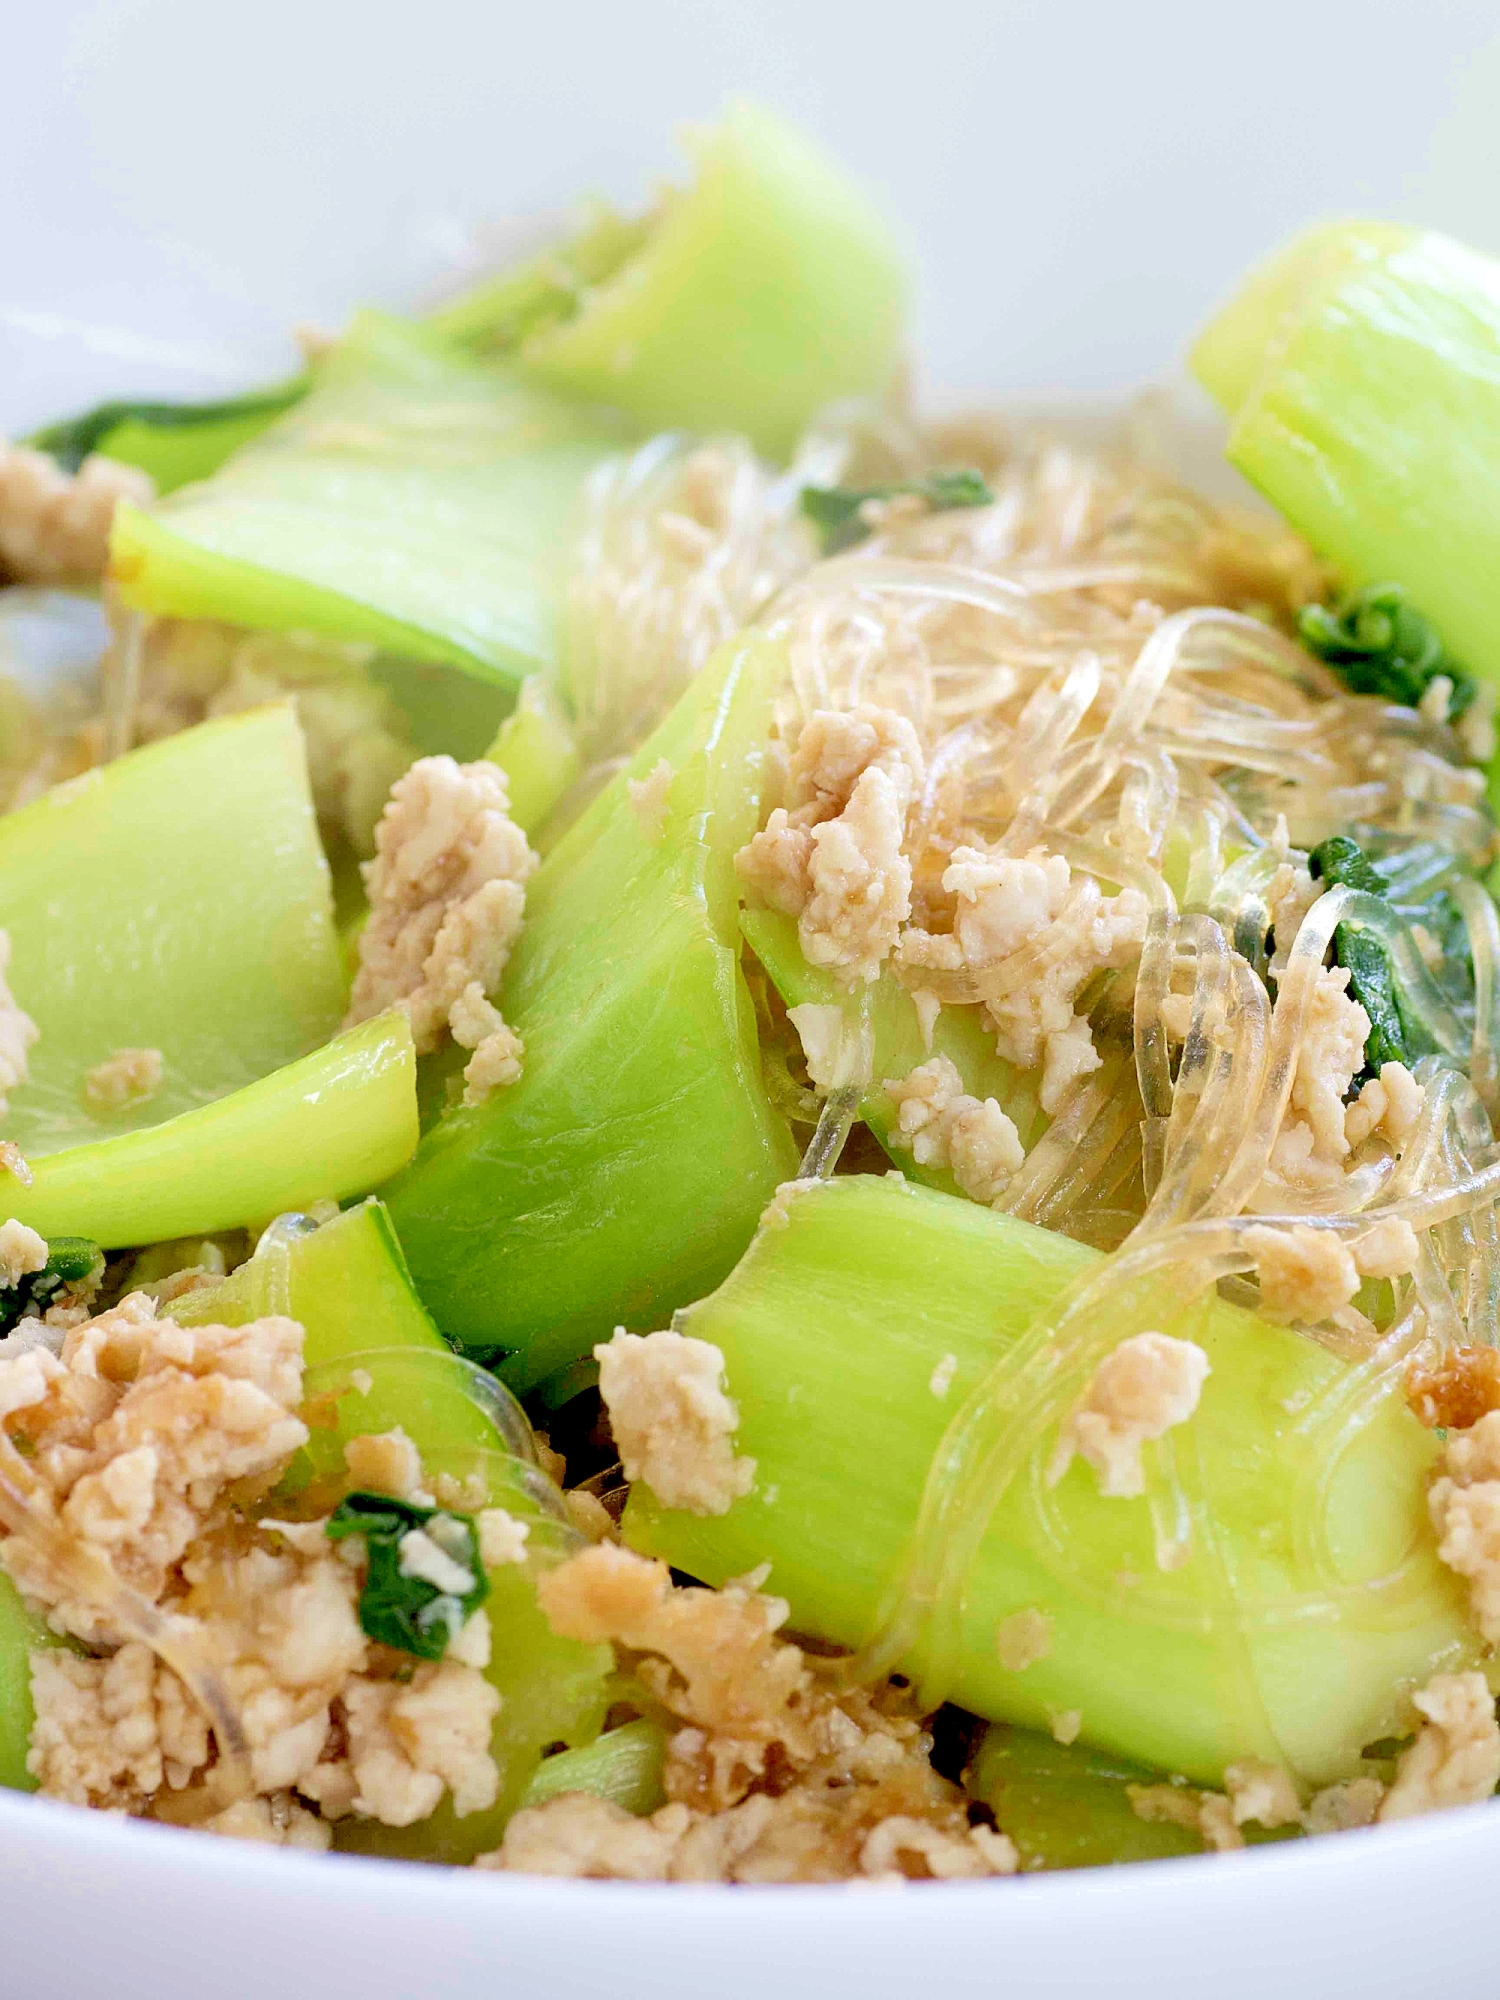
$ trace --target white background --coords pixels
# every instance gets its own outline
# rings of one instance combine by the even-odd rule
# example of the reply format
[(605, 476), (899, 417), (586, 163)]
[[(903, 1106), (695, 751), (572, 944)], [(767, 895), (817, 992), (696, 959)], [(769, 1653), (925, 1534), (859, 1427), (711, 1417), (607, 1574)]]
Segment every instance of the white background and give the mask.
[(890, 212), (916, 268), (924, 380), (941, 394), (1114, 390), (1166, 369), (1244, 263), (1310, 217), (1356, 210), (1430, 222), (1500, 251), (1500, 11), (1474, 0), (1054, 0), (866, 0), (526, 0), (0, 0), (0, 432), (103, 393), (236, 388), (287, 368), (293, 321), (330, 322), (366, 298), (399, 305), (427, 292), (484, 225), (558, 210), (587, 188), (633, 202), (676, 165), (672, 128), (745, 91), (804, 121), (853, 166)]

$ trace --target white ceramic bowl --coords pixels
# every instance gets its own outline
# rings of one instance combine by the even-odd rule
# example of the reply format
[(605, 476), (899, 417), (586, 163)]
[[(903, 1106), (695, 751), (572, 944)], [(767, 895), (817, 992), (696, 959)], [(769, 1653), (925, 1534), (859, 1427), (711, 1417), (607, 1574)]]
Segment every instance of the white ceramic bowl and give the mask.
[(1478, 2000), (1500, 1991), (1494, 1936), (1500, 1864), (1500, 1811), (1472, 1807), (1394, 1827), (1205, 1858), (978, 1884), (929, 1884), (896, 1889), (737, 1889), (580, 1883), (287, 1853), (9, 1796), (0, 1798), (0, 1994), (145, 2000), (639, 2000), (1084, 2000), (1435, 2000), (1448, 1994)]
[[(414, 19), (394, 0), (268, 0), (251, 21), (201, 0), (54, 0), (7, 23), (0, 179), (10, 192), (0, 279), (0, 434), (117, 392), (213, 395), (287, 366), (286, 323), (422, 289), (486, 213), (553, 207), (590, 179), (629, 195), (665, 158), (665, 126), (745, 87), (812, 121), (878, 186), (922, 256), (936, 381), (967, 391), (1112, 391), (1165, 362), (1242, 261), (1317, 211), (1398, 210), (1495, 242), (1493, 104), (1476, 82), (1500, 69), (1491, 8), (1475, 3), (1265, 0), (1251, 25), (1186, 0), (1142, 0), (1126, 13), (1091, 1), (929, 0), (919, 15), (836, 0), (594, 0), (546, 10), (435, 0)], [(1499, 1993), (1500, 1809), (1474, 1808), (1396, 1827), (1224, 1857), (984, 1884), (880, 1889), (735, 1890), (564, 1883), (274, 1852), (0, 1794), (0, 1995), (169, 2000), (509, 2000), (897, 2000), (1106, 1995), (1112, 2000), (1418, 2000)]]

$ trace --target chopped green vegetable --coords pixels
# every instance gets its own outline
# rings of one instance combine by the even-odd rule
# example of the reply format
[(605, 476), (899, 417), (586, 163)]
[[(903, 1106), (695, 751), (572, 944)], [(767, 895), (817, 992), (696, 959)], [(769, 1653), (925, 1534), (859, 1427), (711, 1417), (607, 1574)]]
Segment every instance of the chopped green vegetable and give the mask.
[(667, 1802), (662, 1778), (667, 1742), (666, 1733), (659, 1724), (644, 1717), (605, 1732), (591, 1744), (549, 1756), (537, 1767), (520, 1804), (531, 1808), (567, 1792), (588, 1792), (638, 1815), (648, 1815)]
[(38, 1317), (57, 1301), (68, 1285), (85, 1281), (103, 1268), (103, 1252), (97, 1243), (88, 1238), (58, 1235), (48, 1240), (47, 1259), (42, 1269), (23, 1276), (12, 1285), (0, 1286), (0, 1335), (8, 1334), (22, 1318), (30, 1315)]
[[(942, 1694), (981, 1716), (1046, 1730), (1051, 1716), (1078, 1709), (1086, 1743), (1214, 1785), (1233, 1758), (1263, 1755), (1318, 1783), (1357, 1770), (1360, 1746), (1401, 1723), (1401, 1689), (1474, 1654), (1461, 1597), (1426, 1528), (1426, 1484), (1437, 1447), (1398, 1395), (1378, 1390), (1351, 1407), (1346, 1365), (1309, 1340), (1208, 1295), (1186, 1324), (1212, 1361), (1195, 1415), (1175, 1430), (1142, 1500), (1102, 1496), (1093, 1469), (1077, 1462), (1055, 1489), (1045, 1484), (1054, 1424), (1043, 1425), (1004, 1491), (978, 1496), (993, 1511), (952, 1594), (935, 1581), (937, 1624), (902, 1663), (928, 1695)], [(1047, 1230), (887, 1177), (844, 1176), (783, 1194), (777, 1214), (718, 1292), (678, 1317), (679, 1331), (719, 1347), (740, 1420), (734, 1447), (757, 1463), (754, 1489), (716, 1519), (666, 1509), (637, 1481), (624, 1517), (627, 1542), (715, 1585), (768, 1560), (794, 1629), (845, 1646), (866, 1641), (908, 1546), (928, 1472), (964, 1400), (1069, 1286), (1100, 1268), (1099, 1254)], [(1185, 1325), (1175, 1278), (1116, 1302), (1121, 1317), (1098, 1335)], [(1050, 1620), (1050, 1650), (1022, 1672), (1002, 1668), (995, 1640), (1001, 1620), (1026, 1609)], [(1073, 1380), (1059, 1376), (1054, 1387), (1066, 1410)]]
[(1408, 604), (1401, 586), (1381, 583), (1349, 594), (1334, 611), (1322, 605), (1305, 606), (1299, 620), (1299, 633), (1305, 646), (1332, 667), (1353, 693), (1375, 695), (1416, 709), (1435, 678), (1442, 674), (1453, 683), (1446, 713), (1455, 718), (1471, 705), (1478, 690), (1474, 681), (1447, 656), (1435, 628)]
[[(428, 1660), (441, 1659), (465, 1620), (488, 1596), (489, 1584), (479, 1556), (476, 1526), (470, 1517), (357, 1489), (345, 1495), (327, 1522), (326, 1533), (335, 1541), (358, 1535), (366, 1544), (367, 1566), (357, 1605), (361, 1628), (371, 1640)], [(409, 1569), (403, 1543), (415, 1531), (421, 1531), (468, 1581), (464, 1586), (456, 1573), (449, 1591)]]
[(412, 757), (445, 753), (464, 763), (486, 755), (497, 730), (516, 704), (514, 690), (454, 667), (379, 655), (369, 664), (368, 677), (389, 699), (399, 713), (398, 729), (402, 739), (411, 745)]
[(862, 488), (804, 486), (800, 495), (800, 511), (818, 529), (824, 555), (831, 555), (858, 544), (870, 534), (870, 528), (860, 513), (866, 503), (907, 495), (923, 498), (934, 511), (981, 507), (992, 503), (994, 496), (980, 474), (972, 468), (933, 472), (916, 481)]
[(511, 354), (532, 336), (575, 317), (595, 288), (611, 279), (651, 236), (653, 217), (625, 218), (604, 201), (587, 204), (586, 218), (576, 233), (546, 247), (495, 278), (485, 279), (427, 317), (428, 326), (480, 354)]
[(113, 401), (44, 427), (28, 440), (31, 445), (52, 455), (64, 471), (76, 472), (86, 457), (97, 452), (150, 473), (161, 495), (183, 484), (210, 476), (235, 451), (255, 437), (306, 394), (309, 380), (305, 375), (279, 387), (230, 399), (205, 402)]
[(568, 716), (542, 676), (536, 676), (524, 683), (520, 697), (485, 754), (507, 774), (511, 816), (530, 837), (535, 835), (582, 771), (582, 759)]
[(1220, 311), (1195, 340), (1188, 360), (1195, 376), (1228, 414), (1237, 410), (1274, 353), (1285, 323), (1292, 320), (1307, 296), (1337, 275), (1388, 249), (1409, 242), (1416, 232), (1398, 225), (1358, 221), (1341, 221), (1309, 227), (1245, 275), (1230, 305)]
[[(663, 1325), (673, 1309), (717, 1283), (749, 1241), (761, 1208), (797, 1164), (788, 1133), (766, 1101), (751, 1001), (739, 968), (734, 855), (757, 825), (760, 776), (772, 702), (786, 665), (780, 646), (730, 645), (702, 672), (651, 739), (553, 849), (527, 887), (527, 920), (500, 999), (505, 1018), (526, 1044), (522, 1078), (477, 1106), (451, 1108), (425, 1136), (416, 1158), (385, 1192), (420, 1290), (444, 1329), (476, 1358), (507, 1356), (502, 1373), (514, 1388), (528, 1387), (579, 1357), (621, 1322), (639, 1330)], [(664, 760), (673, 773), (657, 815), (641, 815), (628, 789)]]
[(417, 1140), (415, 1060), (408, 1020), (397, 1011), (358, 1025), (312, 1053), (212, 1103), (152, 1126), (36, 1159), (30, 1187), (12, 1181), (5, 1209), (46, 1236), (69, 1229), (87, 1233), (109, 1249), (253, 1224), (286, 1209), (360, 1194), (409, 1159)]
[[(1372, 1023), (1365, 1050), (1365, 1073), (1374, 1075), (1387, 1060), (1410, 1064), (1417, 1056), (1436, 1052), (1438, 1045), (1400, 975), (1384, 940), (1355, 920), (1340, 922), (1333, 934), (1334, 961), (1349, 970), (1349, 991), (1364, 1009)], [(1308, 856), (1312, 877), (1388, 899), (1389, 883), (1351, 837), (1336, 834), (1323, 842)]]
[(480, 678), (510, 686), (554, 656), (557, 599), (579, 491), (588, 472), (630, 435), (619, 422), (520, 379), (505, 361), (471, 361), (430, 331), (366, 312), (321, 362), (308, 396), (209, 478), (147, 512), (121, 508), (112, 539), (112, 571), (127, 605), (152, 612), (367, 642), (407, 659), (456, 666)]
[(1202, 1839), (1179, 1824), (1143, 1820), (1133, 1809), (1126, 1786), (1161, 1784), (1166, 1774), (1077, 1743), (1065, 1745), (1040, 1732), (999, 1724), (987, 1728), (966, 1780), (972, 1793), (993, 1809), (999, 1825), (1016, 1846), (1023, 1871), (1097, 1866), (1175, 1857), (1201, 1851)]
[[(529, 377), (556, 389), (623, 409), (649, 428), (743, 433), (770, 459), (785, 460), (810, 420), (831, 401), (882, 398), (899, 367), (905, 330), (905, 275), (888, 231), (864, 195), (820, 149), (764, 109), (740, 103), (716, 129), (688, 137), (699, 171), (690, 191), (669, 194), (635, 241), (628, 224), (597, 235), (596, 280), (575, 291), (568, 277), (546, 297), (518, 351), (519, 366)], [(493, 297), (504, 334), (514, 336), (513, 299), (503, 279)]]
[[(1440, 235), (1353, 225), (1341, 249), (1299, 260), (1293, 245), (1285, 287), (1273, 286), (1274, 312), (1255, 278), (1210, 327), (1193, 360), (1231, 418), (1228, 457), (1355, 587), (1392, 581), (1401, 585), (1470, 673), (1500, 678), (1500, 572), (1494, 560), (1500, 503), (1500, 264)], [(1226, 370), (1213, 365), (1216, 349), (1247, 350)]]
[[(12, 1091), (5, 1134), (33, 1159), (198, 1110), (301, 1057), (335, 1032), (344, 1005), (344, 980), (333, 922), (328, 871), (318, 839), (301, 732), (289, 703), (223, 717), (120, 757), (0, 819), (0, 918), (11, 939), (11, 990), (40, 1030), (29, 1057), (30, 1081)], [(85, 1092), (90, 1072), (123, 1047), (159, 1051), (162, 1080), (148, 1095), (101, 1111)], [(86, 1227), (62, 1215), (58, 1228)]]
[(31, 1655), (39, 1648), (55, 1648), (69, 1644), (53, 1632), (42, 1613), (29, 1611), (9, 1575), (0, 1571), (0, 1787), (33, 1792), (38, 1784), (28, 1767), (31, 1733), (34, 1721), (30, 1668)]

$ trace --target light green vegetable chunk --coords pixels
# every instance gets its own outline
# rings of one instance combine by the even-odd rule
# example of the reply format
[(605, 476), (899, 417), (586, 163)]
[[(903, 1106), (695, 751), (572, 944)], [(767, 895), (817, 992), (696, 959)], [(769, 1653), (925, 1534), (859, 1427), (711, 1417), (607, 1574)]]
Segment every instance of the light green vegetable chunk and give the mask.
[(534, 1773), (520, 1804), (531, 1808), (567, 1792), (588, 1792), (638, 1815), (648, 1815), (667, 1801), (662, 1779), (667, 1733), (655, 1722), (642, 1718), (606, 1732), (591, 1744), (546, 1758)]
[(1403, 226), (1361, 221), (1341, 221), (1311, 226), (1252, 269), (1242, 278), (1233, 300), (1200, 332), (1189, 353), (1191, 371), (1227, 413), (1234, 413), (1269, 361), (1285, 324), (1290, 324), (1309, 295), (1322, 283), (1357, 266), (1361, 260), (1408, 241), (1416, 233)]
[[(900, 1079), (936, 1055), (947, 1056), (959, 1071), (966, 1092), (981, 1099), (994, 1097), (1016, 1124), (1021, 1144), (1029, 1150), (1048, 1124), (1036, 1096), (1037, 1077), (1025, 1077), (997, 1055), (979, 1008), (944, 1007), (934, 1024), (931, 1050), (927, 1047), (912, 998), (886, 968), (869, 990), (870, 1024), (873, 1034), (872, 1082), (858, 1113), (898, 1167), (912, 1179), (954, 1195), (960, 1191), (949, 1169), (916, 1163), (912, 1150), (891, 1139), (897, 1123), (895, 1102), (882, 1086)], [(740, 916), (741, 930), (788, 1008), (808, 1004), (850, 1007), (850, 994), (827, 969), (810, 965), (801, 952), (795, 919), (775, 910), (745, 909)]]
[[(689, 689), (657, 732), (559, 843), (528, 884), (526, 925), (507, 976), (501, 1011), (526, 1044), (522, 1078), (476, 1107), (448, 1110), (386, 1195), (422, 1295), (446, 1332), (476, 1356), (506, 1353), (503, 1376), (522, 1389), (578, 1358), (619, 1323), (647, 1330), (721, 1279), (750, 1239), (762, 1206), (797, 1164), (788, 1134), (765, 1100), (751, 1002), (739, 969), (734, 854), (754, 829), (771, 702), (785, 668), (779, 646), (727, 647)], [(633, 804), (630, 788), (665, 762), (668, 782)]]
[(519, 365), (532, 380), (626, 410), (650, 429), (742, 432), (771, 459), (786, 459), (809, 420), (833, 400), (883, 397), (900, 365), (905, 331), (906, 283), (900, 257), (878, 212), (842, 169), (809, 140), (762, 108), (740, 103), (717, 128), (688, 136), (698, 173), (691, 190), (666, 195), (657, 214), (643, 224), (624, 223), (605, 212), (576, 239), (458, 301), (436, 322), (459, 337), (519, 344)]
[(42, 1233), (88, 1235), (109, 1249), (255, 1224), (284, 1210), (362, 1193), (410, 1158), (418, 1136), (415, 1059), (408, 1020), (395, 1011), (361, 1024), (302, 1058), (228, 1096), (157, 1125), (38, 1159), (29, 1188), (12, 1180), (5, 1198), (6, 1210)]
[(1435, 233), (1374, 232), (1355, 238), (1345, 254), (1312, 265), (1316, 274), (1277, 320), (1258, 367), (1214, 368), (1214, 351), (1242, 341), (1247, 350), (1268, 334), (1261, 296), (1231, 304), (1209, 330), (1209, 388), (1218, 383), (1232, 421), (1227, 456), (1341, 572), (1347, 585), (1399, 582), (1454, 656), (1476, 674), (1500, 676), (1500, 264)]
[[(602, 1727), (613, 1656), (608, 1649), (554, 1636), (534, 1599), (537, 1567), (568, 1553), (576, 1542), (542, 1473), (515, 1454), (526, 1435), (523, 1417), (489, 1379), (454, 1355), (417, 1298), (388, 1213), (370, 1200), (316, 1230), (300, 1232), (284, 1218), (253, 1259), (214, 1290), (187, 1295), (170, 1310), (185, 1323), (238, 1323), (268, 1312), (286, 1312), (304, 1325), (308, 1396), (337, 1410), (335, 1421), (318, 1428), (288, 1478), (287, 1489), (310, 1498), (336, 1497), (346, 1482), (341, 1453), (349, 1437), (402, 1427), (420, 1451), (426, 1475), (479, 1476), (486, 1504), (503, 1507), (528, 1525), (527, 1562), (491, 1567), (486, 1605), (494, 1639), (487, 1677), (502, 1696), (491, 1747), (502, 1778), (495, 1806), (458, 1818), (446, 1801), (428, 1818), (405, 1830), (353, 1819), (338, 1822), (334, 1844), (345, 1850), (461, 1864), (498, 1843), (506, 1820), (527, 1791), (545, 1751), (555, 1743), (588, 1744)], [(268, 1503), (273, 1514), (284, 1503), (286, 1489)]]
[(1132, 1807), (1126, 1786), (1164, 1783), (1163, 1773), (1078, 1744), (1062, 1745), (1048, 1735), (1000, 1724), (987, 1729), (965, 1780), (971, 1793), (993, 1809), (999, 1826), (1014, 1841), (1024, 1871), (1085, 1867), (1169, 1858), (1202, 1851), (1201, 1838), (1179, 1825), (1142, 1819)]
[[(319, 845), (300, 730), (289, 705), (276, 705), (213, 721), (121, 757), (0, 820), (0, 924), (11, 940), (10, 986), (41, 1032), (29, 1055), (30, 1082), (14, 1090), (0, 1134), (39, 1156), (174, 1117), (250, 1084), (323, 1042), (338, 1024), (345, 994), (327, 868)], [(155, 1049), (164, 1060), (160, 1086), (144, 1100), (110, 1108), (83, 1095), (88, 1074), (122, 1048)]]
[[(1438, 1562), (1424, 1502), (1435, 1443), (1407, 1409), (1396, 1381), (1356, 1404), (1349, 1368), (1303, 1337), (1216, 1301), (1192, 1322), (1212, 1365), (1196, 1414), (1146, 1451), (1147, 1497), (1102, 1497), (1093, 1468), (1077, 1460), (1054, 1491), (1044, 1481), (1056, 1429), (1049, 1425), (999, 1496), (961, 1597), (939, 1595), (957, 1642), (936, 1687), (924, 1640), (904, 1663), (925, 1687), (987, 1718), (1046, 1728), (1052, 1714), (1080, 1710), (1085, 1742), (1214, 1785), (1232, 1759), (1264, 1755), (1317, 1782), (1356, 1770), (1361, 1746), (1393, 1728), (1403, 1688), (1473, 1653), (1459, 1581)], [(755, 1489), (720, 1519), (667, 1511), (638, 1483), (625, 1516), (628, 1541), (715, 1585), (766, 1560), (795, 1628), (847, 1645), (866, 1641), (914, 1526), (924, 1481), (950, 1419), (989, 1370), (1071, 1283), (1099, 1266), (1098, 1253), (1035, 1226), (908, 1184), (853, 1176), (793, 1192), (719, 1291), (679, 1318), (680, 1331), (719, 1346), (741, 1419), (735, 1448), (757, 1462)], [(1001, 1667), (997, 1638), (1001, 1621), (1024, 1611), (1046, 1618), (1047, 1652), (1021, 1672)], [(1148, 1326), (1182, 1324), (1182, 1276), (1169, 1270), (1160, 1281)], [(1145, 1330), (1122, 1317), (1119, 1336)]]
[(588, 471), (626, 436), (616, 421), (521, 380), (505, 361), (470, 361), (432, 332), (366, 312), (320, 363), (308, 396), (213, 476), (149, 512), (123, 508), (116, 517), (111, 565), (124, 601), (137, 609), (370, 642), (411, 659), (457, 666), (481, 678), (511, 685), (554, 656), (556, 605), (579, 489)]
[(210, 475), (235, 451), (255, 437), (306, 393), (309, 378), (304, 375), (282, 385), (236, 398), (202, 403), (110, 402), (47, 426), (28, 441), (53, 455), (65, 471), (75, 471), (93, 452), (139, 468), (152, 476), (159, 495)]
[(0, 1572), (0, 1788), (35, 1791), (37, 1781), (26, 1768), (34, 1717), (30, 1685), (30, 1654), (37, 1649), (58, 1647), (67, 1644), (49, 1629), (44, 1618), (28, 1611), (9, 1575)]
[(541, 676), (526, 681), (515, 708), (502, 724), (486, 756), (507, 774), (511, 817), (531, 837), (545, 824), (550, 813), (581, 774), (582, 760), (568, 716)]

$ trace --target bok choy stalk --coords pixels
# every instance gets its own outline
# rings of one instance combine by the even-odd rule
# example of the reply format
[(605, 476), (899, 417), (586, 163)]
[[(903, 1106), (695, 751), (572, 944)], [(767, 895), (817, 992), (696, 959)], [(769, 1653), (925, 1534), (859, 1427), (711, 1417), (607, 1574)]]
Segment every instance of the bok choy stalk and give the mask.
[(762, 642), (727, 646), (689, 688), (649, 741), (554, 847), (527, 887), (527, 920), (500, 997), (505, 1017), (526, 1044), (522, 1078), (477, 1106), (447, 1109), (385, 1194), (422, 1295), (447, 1333), (474, 1356), (498, 1359), (511, 1386), (526, 1388), (583, 1355), (618, 1323), (648, 1329), (723, 1277), (750, 1239), (761, 1208), (797, 1164), (787, 1130), (766, 1101), (750, 997), (739, 968), (734, 854), (754, 830), (772, 703), (786, 666), (782, 648)]
[(521, 380), (506, 362), (468, 359), (431, 331), (367, 312), (320, 362), (309, 395), (213, 475), (149, 511), (122, 509), (116, 518), (110, 564), (123, 602), (135, 609), (369, 642), (408, 659), (457, 666), (480, 678), (511, 685), (553, 657), (563, 557), (583, 479), (630, 434), (620, 422)]
[[(1105, 1497), (1082, 1461), (1048, 1485), (1056, 1425), (1085, 1384), (1050, 1337), (1048, 1391), (1061, 1407), (1021, 1436), (1015, 1477), (967, 1496), (978, 1538), (961, 1584), (948, 1579), (949, 1539), (910, 1573), (908, 1606), (930, 1612), (895, 1660), (932, 1699), (945, 1695), (979, 1715), (1045, 1730), (1051, 1716), (1077, 1709), (1084, 1743), (1214, 1785), (1232, 1759), (1262, 1755), (1315, 1782), (1349, 1774), (1363, 1746), (1395, 1725), (1403, 1689), (1474, 1651), (1458, 1580), (1440, 1565), (1426, 1517), (1426, 1480), (1437, 1446), (1406, 1407), (1397, 1382), (1351, 1371), (1312, 1342), (1208, 1296), (1183, 1313), (1194, 1288), (1169, 1268), (1140, 1293), (1097, 1307), (1097, 1339), (1187, 1325), (1212, 1365), (1196, 1413), (1156, 1447), (1144, 1497)], [(716, 1519), (666, 1509), (638, 1482), (625, 1513), (626, 1540), (713, 1584), (769, 1561), (773, 1590), (790, 1601), (792, 1628), (850, 1647), (870, 1641), (911, 1548), (928, 1467), (950, 1463), (943, 1435), (970, 1393), (1069, 1288), (1100, 1267), (1097, 1253), (1055, 1234), (905, 1182), (849, 1177), (785, 1190), (751, 1248), (719, 1291), (678, 1317), (679, 1331), (718, 1346), (741, 1418), (735, 1448), (756, 1462), (755, 1488)], [(1039, 1614), (1046, 1649), (1022, 1670), (1001, 1664), (1000, 1624), (1020, 1612)]]
[(642, 1717), (601, 1734), (593, 1743), (546, 1758), (536, 1770), (520, 1803), (531, 1808), (565, 1792), (580, 1791), (598, 1796), (639, 1815), (649, 1814), (667, 1801), (662, 1778), (667, 1742), (666, 1733), (658, 1723)]
[(1441, 235), (1353, 223), (1299, 239), (1225, 307), (1194, 349), (1193, 366), (1230, 417), (1228, 457), (1354, 586), (1394, 581), (1435, 625), (1455, 657), (1475, 674), (1500, 678), (1500, 428), (1500, 264)]
[(522, 373), (534, 381), (626, 411), (648, 429), (743, 433), (773, 461), (787, 458), (801, 432), (822, 407), (835, 400), (884, 397), (899, 368), (905, 332), (906, 286), (901, 261), (885, 225), (864, 195), (820, 148), (762, 108), (741, 102), (715, 128), (686, 135), (698, 172), (690, 190), (665, 193), (655, 214), (638, 223), (598, 212), (578, 236), (469, 293), (435, 318), (433, 325), (481, 350), (515, 348)]
[[(120, 757), (0, 819), (0, 927), (9, 933), (11, 989), (40, 1032), (29, 1054), (30, 1081), (12, 1091), (4, 1133), (29, 1156), (50, 1154), (192, 1111), (302, 1057), (336, 1030), (345, 1000), (328, 874), (318, 839), (300, 729), (289, 705), (275, 705), (219, 719)], [(161, 1081), (149, 1094), (109, 1109), (91, 1103), (83, 1090), (90, 1071), (124, 1047), (159, 1052)]]
[(66, 1231), (86, 1234), (110, 1249), (255, 1224), (282, 1210), (360, 1194), (410, 1159), (418, 1137), (415, 1056), (406, 1015), (394, 1011), (360, 1024), (300, 1059), (236, 1091), (156, 1124), (33, 1160), (30, 1185), (13, 1181), (5, 1197), (6, 1211), (48, 1237)]

